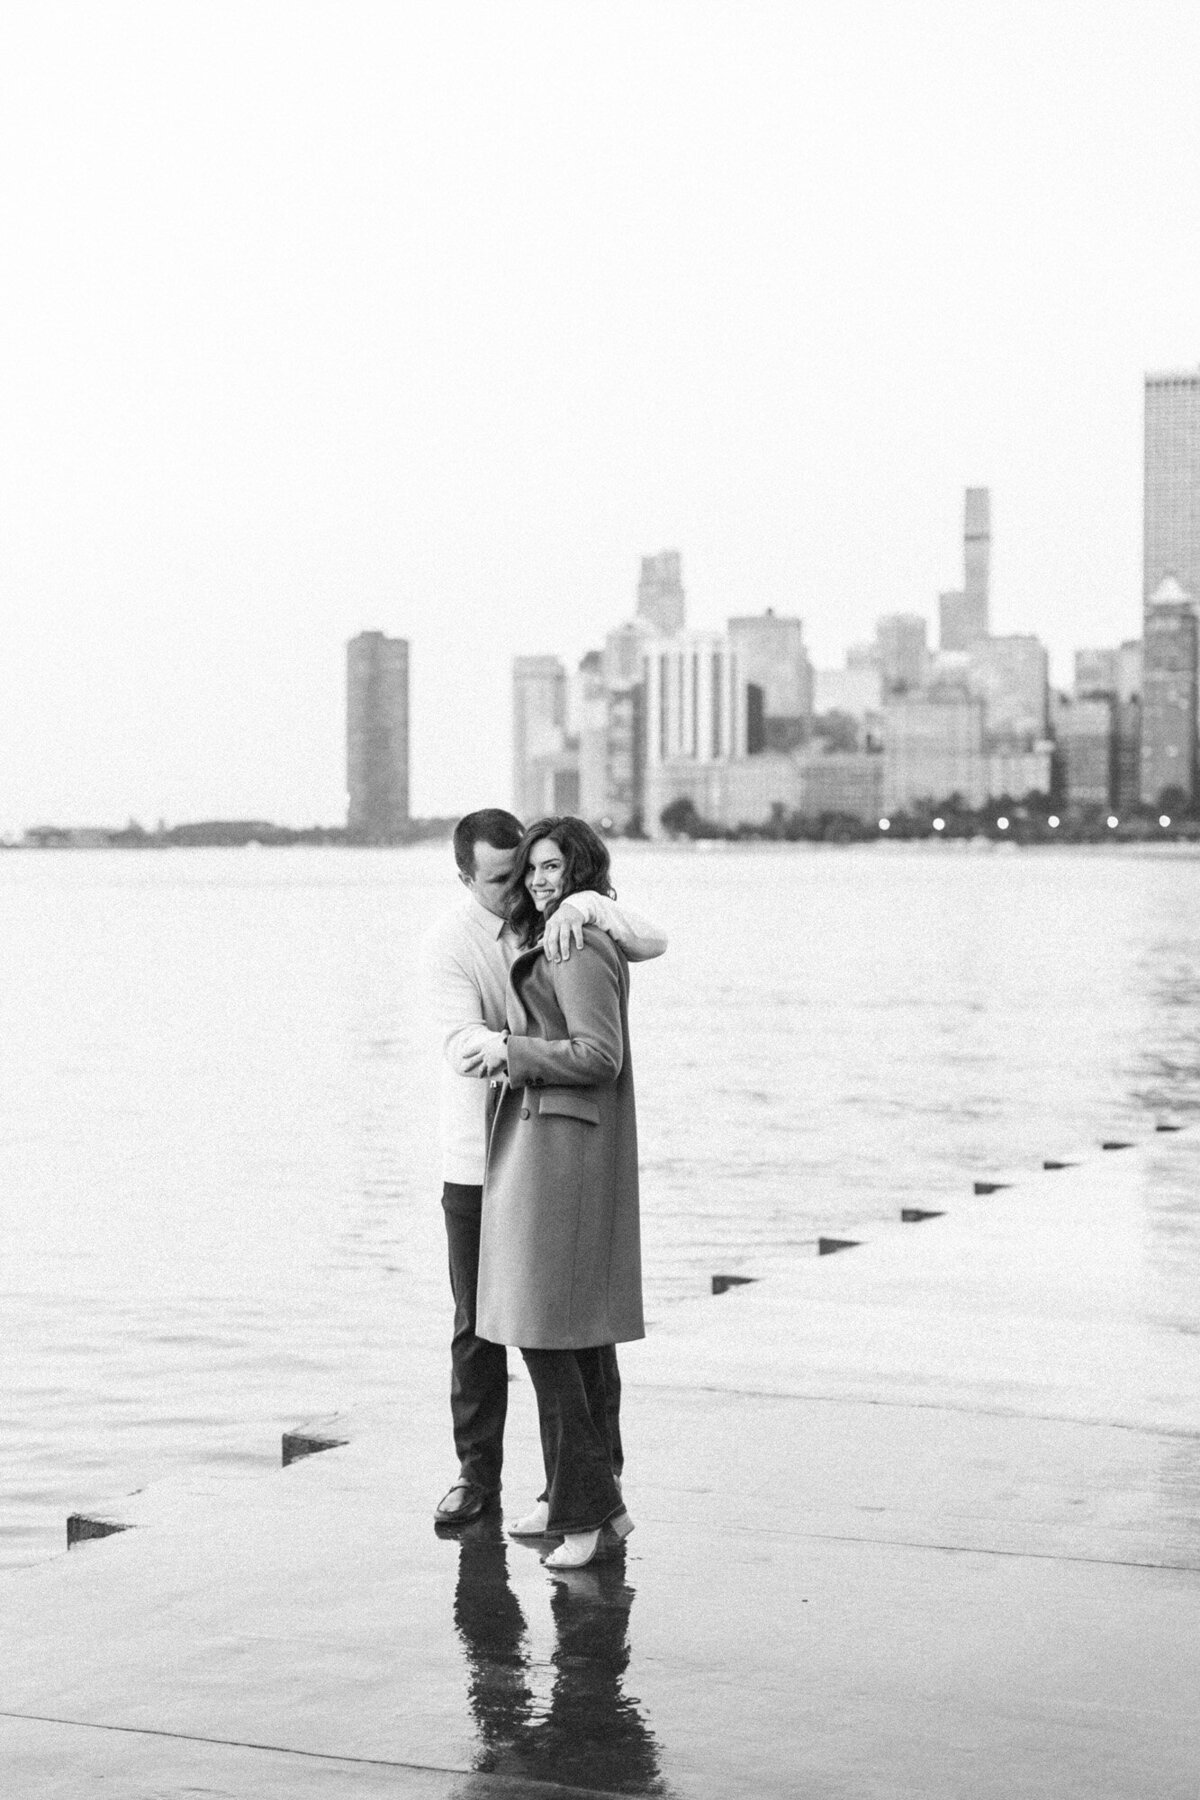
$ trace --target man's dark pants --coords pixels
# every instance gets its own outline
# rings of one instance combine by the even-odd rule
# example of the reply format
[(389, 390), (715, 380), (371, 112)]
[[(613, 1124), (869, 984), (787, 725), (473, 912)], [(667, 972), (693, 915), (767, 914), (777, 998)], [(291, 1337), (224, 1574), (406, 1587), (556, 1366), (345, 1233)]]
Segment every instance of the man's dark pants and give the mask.
[[(450, 1282), (455, 1307), (454, 1328), (451, 1344), (451, 1411), (454, 1440), (462, 1477), (490, 1495), (500, 1491), (508, 1391), (507, 1349), (477, 1337), (475, 1331), (482, 1195), (482, 1187), (446, 1182), (443, 1187), (442, 1202), (447, 1234)], [(624, 1462), (619, 1427), (620, 1380), (614, 1346), (602, 1346), (607, 1404), (607, 1432), (614, 1474), (619, 1480)]]

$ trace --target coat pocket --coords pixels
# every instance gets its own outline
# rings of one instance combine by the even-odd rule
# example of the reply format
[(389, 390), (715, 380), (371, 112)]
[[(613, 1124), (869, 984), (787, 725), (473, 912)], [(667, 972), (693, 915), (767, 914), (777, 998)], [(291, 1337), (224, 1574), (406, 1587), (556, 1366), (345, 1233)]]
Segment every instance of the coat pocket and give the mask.
[(585, 1094), (569, 1089), (545, 1090), (540, 1094), (538, 1111), (542, 1115), (568, 1117), (594, 1125), (600, 1124), (600, 1109), (598, 1103), (588, 1098)]

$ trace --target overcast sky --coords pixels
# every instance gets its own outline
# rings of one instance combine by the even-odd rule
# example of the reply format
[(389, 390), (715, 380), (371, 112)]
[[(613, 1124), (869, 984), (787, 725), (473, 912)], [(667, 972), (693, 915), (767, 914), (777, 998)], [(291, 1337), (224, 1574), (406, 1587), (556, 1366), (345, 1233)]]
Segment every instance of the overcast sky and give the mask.
[(1200, 361), (1198, 10), (1187, 4), (756, 4), (751, 0), (646, 0), (641, 4), (270, 3), (7, 4), (0, 9), (0, 680), (0, 826), (255, 815), (296, 823), (344, 819), (344, 641), (363, 627), (409, 637), (413, 647), (413, 811), (443, 813), (509, 798), (509, 659), (543, 649), (574, 658), (630, 613), (641, 554), (679, 547), (693, 624), (770, 606), (802, 615), (814, 661), (829, 667), (888, 610), (936, 611), (936, 592), (959, 583), (963, 487), (993, 492), (993, 630), (1040, 632), (1062, 683), (1076, 647), (1139, 633), (1142, 372)]

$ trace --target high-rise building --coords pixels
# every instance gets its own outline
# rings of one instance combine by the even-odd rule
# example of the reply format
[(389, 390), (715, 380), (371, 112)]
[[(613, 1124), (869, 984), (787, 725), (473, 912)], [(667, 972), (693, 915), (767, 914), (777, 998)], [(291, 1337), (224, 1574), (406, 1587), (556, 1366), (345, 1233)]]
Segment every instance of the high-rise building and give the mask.
[(1044, 646), (1036, 637), (1025, 633), (985, 638), (974, 643), (968, 653), (968, 681), (971, 691), (986, 702), (986, 728), (989, 738), (1030, 747), (1046, 738), (1048, 726), (1048, 657)]
[(644, 621), (632, 620), (613, 630), (606, 637), (602, 667), (607, 713), (606, 754), (606, 790), (599, 818), (611, 821), (611, 829), (623, 831), (640, 823), (643, 805), (645, 692), (644, 685), (644, 647), (652, 632)]
[(347, 644), (347, 747), (348, 833), (370, 842), (388, 842), (402, 834), (409, 821), (409, 641), (387, 637), (378, 631), (365, 631)]
[(682, 630), (685, 624), (686, 606), (684, 589), (682, 584), (680, 552), (674, 550), (664, 550), (656, 554), (643, 557), (637, 593), (637, 617), (651, 627), (657, 635), (671, 635)]
[(727, 629), (730, 650), (737, 658), (741, 681), (745, 684), (747, 712), (747, 753), (753, 755), (766, 750), (789, 751), (804, 741), (808, 734), (812, 716), (813, 672), (804, 644), (802, 622), (799, 618), (778, 616), (770, 608), (762, 615), (729, 619)]
[(1149, 598), (1145, 614), (1142, 720), (1141, 795), (1146, 805), (1159, 805), (1168, 791), (1191, 805), (1197, 797), (1197, 620), (1195, 604), (1177, 580), (1167, 576)]
[(561, 659), (550, 654), (514, 657), (513, 670), (513, 810), (524, 820), (552, 814), (579, 811), (579, 741), (568, 736), (568, 677)]
[(746, 756), (746, 697), (737, 656), (725, 634), (692, 631), (647, 640), (644, 651), (645, 745), (644, 801), (646, 830), (657, 832), (662, 808), (680, 796), (708, 792), (706, 770)]
[(574, 690), (573, 719), (578, 735), (579, 800), (578, 811), (583, 818), (596, 823), (609, 815), (608, 790), (609, 697), (604, 675), (604, 654), (598, 650), (585, 653), (572, 684)]
[(816, 670), (814, 674), (814, 714), (821, 715), (836, 711), (843, 713), (868, 726), (879, 723), (883, 701), (881, 676), (877, 666), (830, 670)]
[(1119, 646), (1117, 661), (1117, 685), (1116, 692), (1118, 701), (1122, 704), (1140, 700), (1142, 689), (1143, 665), (1143, 645), (1141, 639), (1126, 640)]
[(1143, 595), (1146, 605), (1165, 578), (1174, 577), (1190, 595), (1200, 595), (1200, 368), (1149, 373), (1145, 376)]
[(745, 754), (745, 705), (738, 660), (725, 634), (690, 631), (682, 636), (647, 640), (644, 652), (644, 676), (647, 698), (647, 759), (650, 767), (672, 760), (715, 761)]
[(1128, 700), (1118, 700), (1116, 711), (1116, 747), (1115, 802), (1119, 810), (1135, 809), (1141, 801), (1142, 706), (1140, 692)]
[(1067, 804), (1109, 806), (1114, 799), (1116, 776), (1116, 701), (1111, 691), (1099, 692), (1094, 689), (1084, 697), (1077, 697), (1065, 711), (1059, 733), (1059, 747), (1062, 760), (1063, 795)]
[(895, 696), (885, 705), (883, 803), (887, 810), (903, 809), (922, 802), (939, 803), (957, 794), (970, 807), (982, 806), (987, 796), (987, 774), (984, 749), (984, 702), (955, 687), (938, 685), (919, 695)]
[(895, 614), (881, 617), (876, 624), (877, 659), (885, 694), (917, 691), (925, 684), (928, 670), (927, 624), (923, 616), (914, 614)]
[(1078, 699), (1097, 694), (1117, 694), (1119, 676), (1120, 652), (1116, 647), (1076, 649), (1074, 656), (1074, 696)]
[(942, 650), (965, 651), (989, 634), (990, 531), (990, 494), (987, 488), (968, 488), (965, 492), (964, 515), (964, 584), (962, 590), (939, 595), (939, 642)]

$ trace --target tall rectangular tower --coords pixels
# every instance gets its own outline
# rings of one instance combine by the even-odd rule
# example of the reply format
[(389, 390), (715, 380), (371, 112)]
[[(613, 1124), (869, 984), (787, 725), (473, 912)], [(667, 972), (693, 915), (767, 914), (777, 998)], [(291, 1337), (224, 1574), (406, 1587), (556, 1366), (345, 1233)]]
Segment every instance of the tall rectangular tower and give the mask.
[(1141, 797), (1146, 805), (1192, 805), (1197, 797), (1197, 669), (1198, 641), (1196, 608), (1174, 579), (1167, 577), (1153, 593), (1145, 615), (1142, 722)]
[(902, 693), (920, 690), (925, 684), (928, 668), (927, 626), (924, 616), (912, 614), (892, 614), (879, 618), (876, 624), (876, 643), (878, 663), (885, 693)]
[(347, 647), (347, 748), (348, 832), (371, 842), (389, 842), (402, 834), (409, 821), (409, 641), (389, 638), (379, 631), (367, 631), (350, 640)]
[(747, 753), (753, 755), (766, 750), (789, 751), (803, 742), (809, 734), (813, 710), (813, 673), (803, 640), (802, 620), (793, 616), (778, 616), (770, 608), (763, 614), (729, 619), (727, 629), (730, 651), (738, 659), (739, 677), (746, 689), (747, 717)]
[(685, 622), (686, 604), (682, 582), (680, 553), (675, 550), (664, 550), (654, 555), (643, 557), (637, 593), (637, 618), (645, 622), (656, 634), (670, 635), (682, 630)]
[(990, 494), (987, 488), (967, 488), (965, 492), (964, 517), (964, 585), (962, 590), (941, 594), (939, 641), (942, 650), (965, 651), (989, 635), (990, 532)]
[(543, 815), (577, 811), (579, 803), (579, 772), (578, 741), (568, 737), (568, 678), (565, 666), (556, 655), (519, 655), (513, 659), (513, 802), (516, 815), (527, 821)]
[(1143, 601), (1147, 606), (1164, 579), (1174, 577), (1189, 596), (1200, 595), (1200, 369), (1147, 373), (1145, 380)]

